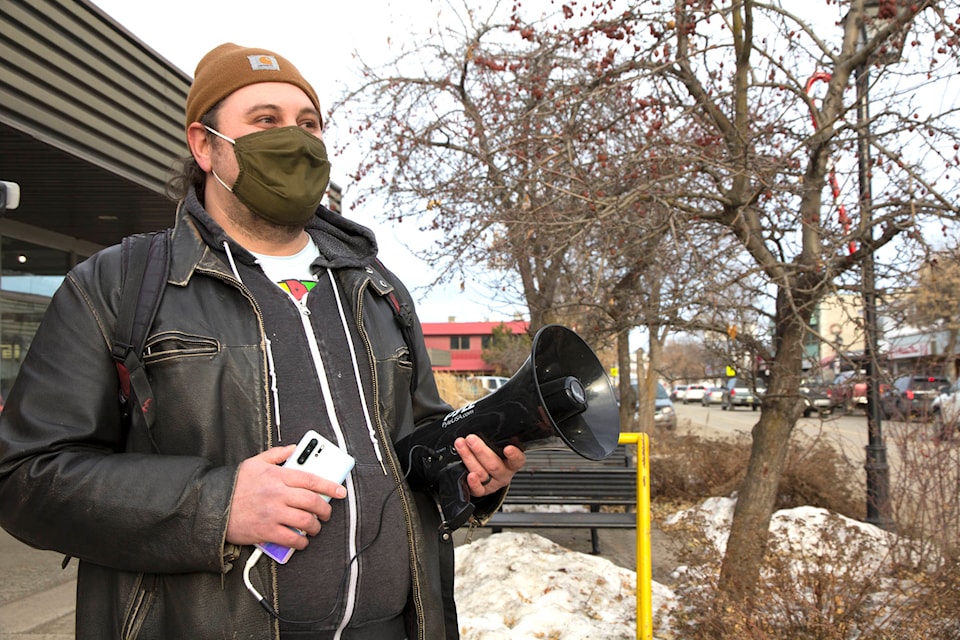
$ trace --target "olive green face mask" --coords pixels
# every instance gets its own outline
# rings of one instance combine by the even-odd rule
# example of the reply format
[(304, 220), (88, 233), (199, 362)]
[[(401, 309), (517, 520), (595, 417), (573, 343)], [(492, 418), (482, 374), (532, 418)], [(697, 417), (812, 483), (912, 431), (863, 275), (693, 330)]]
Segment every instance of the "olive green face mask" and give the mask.
[(254, 213), (271, 222), (283, 225), (304, 225), (309, 221), (320, 204), (329, 181), (330, 167), (324, 142), (297, 125), (264, 130), (242, 136), (234, 140), (207, 126), (207, 130), (232, 144), (240, 172), (232, 188), (228, 186), (213, 172), (214, 177)]

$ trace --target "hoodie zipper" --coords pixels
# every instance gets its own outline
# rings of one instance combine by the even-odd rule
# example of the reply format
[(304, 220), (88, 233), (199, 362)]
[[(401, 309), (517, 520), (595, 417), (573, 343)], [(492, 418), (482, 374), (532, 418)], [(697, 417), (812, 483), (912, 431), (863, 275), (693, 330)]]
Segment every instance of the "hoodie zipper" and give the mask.
[[(311, 313), (307, 307), (308, 293), (295, 303), (298, 309), (303, 329), (318, 378), (331, 427), (336, 437), (338, 446), (345, 447), (346, 440), (336, 412), (325, 368), (311, 321)], [(357, 553), (358, 517), (357, 513), (356, 490), (352, 474), (348, 474), (346, 481), (347, 491), (348, 531), (348, 559), (352, 560)], [(356, 564), (351, 561), (347, 568), (349, 575), (344, 606), (344, 614), (333, 640), (339, 640), (343, 630), (351, 621), (355, 604), (358, 579)]]

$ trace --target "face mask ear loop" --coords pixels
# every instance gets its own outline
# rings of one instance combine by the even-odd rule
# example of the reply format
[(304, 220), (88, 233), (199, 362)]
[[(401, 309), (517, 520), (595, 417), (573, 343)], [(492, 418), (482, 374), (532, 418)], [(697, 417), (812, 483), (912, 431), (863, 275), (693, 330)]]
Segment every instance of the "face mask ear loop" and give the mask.
[(232, 144), (233, 145), (237, 144), (235, 140), (228, 137), (214, 129), (204, 124), (204, 128), (211, 133)]
[[(211, 133), (217, 136), (235, 146), (236, 141), (226, 136), (214, 129), (204, 124), (204, 128)], [(211, 173), (215, 178), (228, 192), (233, 193), (233, 189), (230, 187), (219, 177), (215, 171), (211, 167)]]
[(227, 186), (225, 182), (216, 174), (216, 172), (211, 169), (211, 173), (215, 178), (228, 192), (233, 193), (233, 189), (231, 187)]

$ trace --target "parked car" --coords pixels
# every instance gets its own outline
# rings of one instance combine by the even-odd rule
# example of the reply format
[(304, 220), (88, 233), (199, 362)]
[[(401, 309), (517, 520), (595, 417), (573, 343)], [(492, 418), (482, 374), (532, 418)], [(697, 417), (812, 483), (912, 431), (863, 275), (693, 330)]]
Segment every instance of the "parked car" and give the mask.
[(673, 403), (668, 394), (662, 385), (658, 383), (657, 387), (655, 403), (655, 426), (665, 428), (669, 430), (675, 430), (677, 425), (677, 418)]
[(866, 408), (867, 400), (867, 381), (865, 371), (848, 371), (842, 372), (836, 376), (830, 388), (833, 406), (851, 412), (856, 408)]
[(799, 390), (804, 402), (804, 408), (803, 413), (804, 417), (808, 417), (814, 413), (818, 413), (822, 418), (832, 413), (833, 403), (831, 398), (832, 392), (830, 388), (820, 380), (814, 379), (802, 380)]
[(674, 402), (681, 401), (684, 399), (686, 390), (688, 385), (674, 385), (668, 397), (668, 398)]
[(702, 401), (704, 395), (707, 389), (706, 385), (698, 384), (687, 385), (682, 401), (684, 405), (693, 402), (697, 402)]
[(931, 416), (933, 402), (942, 392), (944, 388), (950, 388), (950, 382), (943, 376), (930, 376), (908, 375), (896, 378), (891, 386), (881, 393), (881, 409), (883, 417), (908, 420), (914, 416), (925, 419)]
[[(677, 425), (677, 418), (673, 402), (671, 401), (670, 396), (662, 384), (657, 383), (655, 398), (654, 426), (658, 427), (662, 427), (673, 431)], [(636, 419), (639, 409), (638, 396), (639, 392), (637, 384), (632, 384), (635, 402), (633, 406)]]
[(723, 401), (723, 388), (712, 386), (713, 387), (708, 387), (701, 400), (701, 404), (704, 406), (708, 406), (714, 404), (721, 404)]
[(721, 408), (724, 410), (732, 410), (739, 406), (749, 407), (756, 411), (759, 407), (759, 401), (745, 381), (738, 378), (730, 378), (723, 390)]

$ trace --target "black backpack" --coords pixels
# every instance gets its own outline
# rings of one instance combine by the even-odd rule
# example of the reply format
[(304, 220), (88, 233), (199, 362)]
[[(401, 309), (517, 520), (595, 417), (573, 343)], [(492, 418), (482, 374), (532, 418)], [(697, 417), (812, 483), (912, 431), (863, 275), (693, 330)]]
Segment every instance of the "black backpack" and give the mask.
[(155, 418), (152, 409), (153, 395), (141, 360), (148, 332), (154, 320), (164, 292), (170, 263), (169, 248), (170, 229), (163, 231), (140, 234), (124, 237), (121, 246), (121, 292), (112, 352), (118, 373), (120, 390), (119, 395), (124, 427), (129, 430), (135, 415), (142, 416), (149, 434)]

